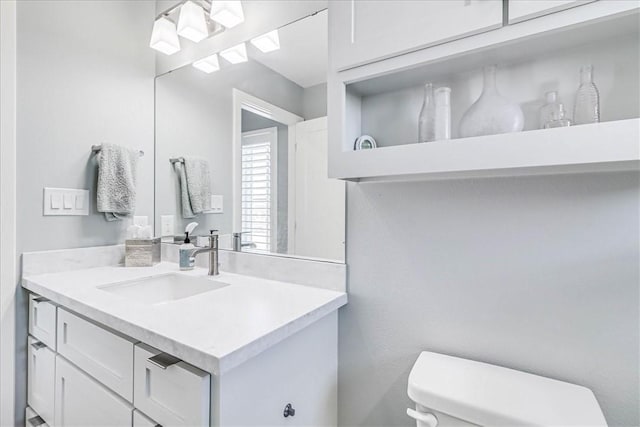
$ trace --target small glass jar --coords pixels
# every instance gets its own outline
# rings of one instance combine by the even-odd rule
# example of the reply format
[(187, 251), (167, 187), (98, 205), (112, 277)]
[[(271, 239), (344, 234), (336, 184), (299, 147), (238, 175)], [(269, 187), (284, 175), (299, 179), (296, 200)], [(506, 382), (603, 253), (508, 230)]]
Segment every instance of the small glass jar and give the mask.
[(451, 112), (450, 99), (451, 89), (448, 87), (441, 87), (435, 90), (435, 122), (434, 126), (435, 130), (435, 140), (444, 140), (451, 139)]

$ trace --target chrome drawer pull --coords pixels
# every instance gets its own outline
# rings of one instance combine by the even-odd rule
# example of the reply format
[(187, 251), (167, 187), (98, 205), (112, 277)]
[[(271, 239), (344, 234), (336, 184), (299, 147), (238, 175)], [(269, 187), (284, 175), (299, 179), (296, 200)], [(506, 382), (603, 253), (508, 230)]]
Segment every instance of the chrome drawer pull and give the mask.
[(30, 418), (28, 421), (31, 426), (36, 427), (45, 424), (45, 422), (43, 418), (39, 416), (37, 416)]
[(48, 302), (49, 300), (48, 298), (42, 297), (37, 297), (33, 299), (34, 302), (39, 303), (44, 302)]
[(42, 342), (37, 341), (39, 342), (32, 343), (31, 346), (36, 350), (38, 350), (47, 346)]
[(182, 360), (166, 353), (160, 353), (148, 359), (149, 362), (163, 369), (164, 369), (181, 361)]

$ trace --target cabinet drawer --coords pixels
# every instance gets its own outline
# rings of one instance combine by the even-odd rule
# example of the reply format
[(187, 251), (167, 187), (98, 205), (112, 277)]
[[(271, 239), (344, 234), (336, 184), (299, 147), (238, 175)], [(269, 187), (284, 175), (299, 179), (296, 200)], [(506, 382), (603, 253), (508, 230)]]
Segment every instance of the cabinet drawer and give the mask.
[(49, 425), (30, 407), (26, 407), (25, 414), (25, 427), (48, 427)]
[(597, 0), (508, 0), (508, 22), (511, 24), (534, 18), (592, 2)]
[(55, 351), (56, 347), (56, 306), (47, 300), (37, 295), (30, 294), (29, 299), (29, 333)]
[(153, 421), (149, 418), (137, 410), (134, 410), (133, 417), (133, 427), (160, 427), (160, 425)]
[(31, 408), (47, 423), (53, 424), (54, 414), (55, 372), (55, 353), (40, 341), (32, 337), (28, 337), (28, 372), (27, 401)]
[(62, 355), (103, 384), (130, 402), (133, 402), (133, 356), (134, 340), (116, 334), (60, 308), (58, 312), (58, 353)]
[(102, 426), (109, 427), (131, 426), (133, 409), (129, 404), (120, 397), (116, 395), (58, 355), (56, 356), (55, 427), (62, 427), (70, 426), (85, 427), (89, 426), (94, 427)]
[(161, 353), (161, 352), (144, 344), (138, 344), (135, 348), (135, 367), (134, 406), (163, 426), (209, 426), (210, 396), (210, 378), (209, 374), (184, 362), (180, 361), (163, 369), (148, 359)]

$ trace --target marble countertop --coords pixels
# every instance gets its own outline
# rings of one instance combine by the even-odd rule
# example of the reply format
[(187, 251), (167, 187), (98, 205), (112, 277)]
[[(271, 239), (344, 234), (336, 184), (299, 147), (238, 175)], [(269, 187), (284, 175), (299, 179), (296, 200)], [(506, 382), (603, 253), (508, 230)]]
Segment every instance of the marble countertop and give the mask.
[[(23, 278), (23, 287), (75, 312), (133, 338), (139, 340), (219, 376), (297, 332), (347, 303), (347, 293), (223, 272), (214, 278), (208, 278), (205, 269), (199, 268), (182, 273), (176, 264), (164, 262), (153, 267), (141, 268), (130, 268), (115, 266), (27, 276)], [(206, 278), (231, 285), (216, 290), (161, 304), (147, 304), (103, 290), (104, 286), (170, 273), (175, 273)]]

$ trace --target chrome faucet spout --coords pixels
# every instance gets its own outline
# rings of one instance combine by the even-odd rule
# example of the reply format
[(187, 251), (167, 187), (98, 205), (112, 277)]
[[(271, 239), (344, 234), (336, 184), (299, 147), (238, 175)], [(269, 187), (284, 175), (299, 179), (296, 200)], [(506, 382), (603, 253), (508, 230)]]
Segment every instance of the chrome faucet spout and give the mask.
[(219, 230), (210, 230), (209, 241), (210, 245), (206, 248), (201, 248), (195, 249), (191, 252), (190, 256), (195, 262), (195, 257), (200, 254), (205, 253), (209, 253), (209, 266), (208, 275), (211, 276), (219, 275), (219, 268), (218, 247), (219, 249), (218, 240), (219, 235), (213, 234)]

